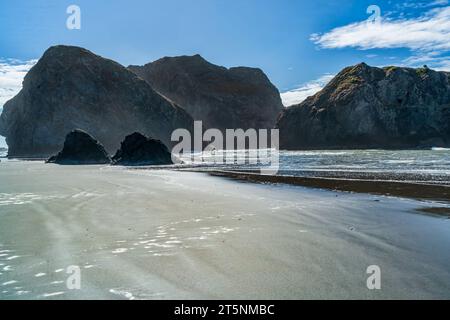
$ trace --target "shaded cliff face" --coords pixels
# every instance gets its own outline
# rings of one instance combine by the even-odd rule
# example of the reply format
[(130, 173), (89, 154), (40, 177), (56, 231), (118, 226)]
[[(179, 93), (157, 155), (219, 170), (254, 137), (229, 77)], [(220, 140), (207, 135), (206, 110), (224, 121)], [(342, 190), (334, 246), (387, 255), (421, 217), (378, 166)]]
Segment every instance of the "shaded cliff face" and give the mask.
[(279, 92), (260, 69), (241, 67), (227, 69), (211, 64), (198, 55), (193, 56), (167, 57), (143, 66), (132, 66), (128, 68), (145, 80), (157, 91), (183, 108), (196, 120), (202, 120), (205, 129), (216, 128), (220, 130), (238, 128), (246, 129), (251, 128), (273, 128), (277, 117), (283, 108)]
[(170, 135), (175, 128), (191, 129), (193, 120), (186, 112), (157, 93), (144, 81), (116, 62), (102, 58), (82, 48), (66, 46), (57, 46), (48, 49), (40, 60), (29, 72), (24, 79), (23, 88), (19, 94), (5, 104), (0, 120), (0, 134), (6, 137), (9, 148), (9, 157), (48, 157), (61, 149), (66, 135), (74, 129), (81, 129), (87, 132), (100, 142), (111, 155), (120, 147), (120, 142), (130, 133), (138, 131), (161, 140), (170, 146)]
[(342, 71), (321, 91), (297, 105), (289, 107), (280, 115), (277, 126), (280, 130), (280, 147), (284, 149), (297, 150), (301, 149), (390, 148), (411, 148), (450, 145), (450, 73), (433, 71), (427, 68), (416, 69), (393, 67), (380, 68), (370, 67), (363, 63), (358, 65), (346, 68)]

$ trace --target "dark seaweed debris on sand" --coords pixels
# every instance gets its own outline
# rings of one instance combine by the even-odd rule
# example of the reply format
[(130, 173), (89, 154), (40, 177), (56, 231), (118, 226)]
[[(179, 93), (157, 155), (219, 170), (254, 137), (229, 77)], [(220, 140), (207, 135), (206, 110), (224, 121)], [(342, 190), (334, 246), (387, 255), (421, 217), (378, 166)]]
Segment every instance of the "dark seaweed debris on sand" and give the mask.
[(428, 184), (414, 183), (398, 181), (381, 181), (367, 180), (345, 179), (328, 178), (306, 177), (282, 176), (273, 176), (250, 173), (227, 171), (211, 171), (210, 174), (214, 176), (221, 176), (244, 181), (262, 183), (278, 183), (333, 190), (381, 195), (393, 196), (425, 200), (433, 200), (437, 201), (450, 202), (450, 187), (445, 185)]

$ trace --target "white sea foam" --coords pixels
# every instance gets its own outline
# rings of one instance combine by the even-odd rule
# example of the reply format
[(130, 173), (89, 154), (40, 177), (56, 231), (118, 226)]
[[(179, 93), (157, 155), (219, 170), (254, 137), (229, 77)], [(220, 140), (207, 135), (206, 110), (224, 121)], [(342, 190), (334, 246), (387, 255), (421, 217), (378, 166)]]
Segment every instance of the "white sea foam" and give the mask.
[(36, 276), (34, 277), (40, 278), (38, 277), (43, 277), (47, 274), (45, 273), (39, 273), (34, 275)]
[(126, 290), (114, 289), (110, 289), (109, 292), (115, 295), (116, 295), (120, 296), (129, 300), (135, 300), (135, 299), (134, 295), (130, 292), (124, 291)]
[(119, 254), (127, 252), (129, 249), (127, 248), (118, 248), (114, 250), (113, 249), (112, 253), (117, 254)]
[(65, 292), (61, 291), (57, 292), (45, 293), (41, 296), (45, 298), (46, 298), (58, 296), (65, 294)]

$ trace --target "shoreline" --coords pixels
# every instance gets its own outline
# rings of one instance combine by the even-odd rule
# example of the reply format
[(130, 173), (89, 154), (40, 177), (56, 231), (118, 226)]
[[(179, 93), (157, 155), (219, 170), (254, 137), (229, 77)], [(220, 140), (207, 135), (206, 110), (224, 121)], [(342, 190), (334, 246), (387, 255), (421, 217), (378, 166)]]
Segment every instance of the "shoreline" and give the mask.
[[(317, 189), (365, 194), (389, 196), (419, 200), (424, 200), (442, 202), (446, 204), (450, 204), (450, 185), (440, 184), (425, 183), (397, 180), (381, 180), (376, 176), (364, 178), (328, 177), (306, 176), (274, 175), (264, 175), (259, 173), (227, 170), (202, 170), (205, 168), (162, 166), (140, 166), (132, 167), (123, 166), (130, 170), (164, 170), (206, 173), (212, 176), (221, 177), (254, 183), (261, 183), (294, 185)], [(424, 213), (450, 217), (450, 208), (436, 207), (428, 207), (417, 210)], [(21, 161), (41, 162), (43, 159), (15, 159)]]
[[(214, 170), (207, 173), (213, 176), (216, 176), (255, 183), (287, 184), (319, 189), (324, 189), (336, 191), (351, 192), (408, 198), (418, 200), (429, 200), (441, 202), (450, 203), (450, 187), (444, 185), (415, 183), (399, 181), (362, 180), (338, 178), (307, 177), (285, 176), (273, 176), (244, 172), (236, 171)], [(450, 216), (450, 209), (446, 212), (441, 209), (439, 215), (445, 215)]]
[[(450, 256), (449, 220), (436, 219), (427, 214), (413, 214), (424, 205), (418, 201), (393, 198), (381, 199), (373, 195), (337, 193), (310, 188), (294, 188), (284, 185), (245, 183), (197, 172), (167, 170), (131, 170), (125, 167), (95, 166), (60, 166), (35, 162), (14, 161), (0, 164), (0, 201), (2, 222), (0, 226), (1, 299), (232, 299), (237, 297), (248, 299), (445, 299), (450, 296), (449, 276)], [(366, 288), (367, 266), (378, 264), (385, 272), (383, 290), (371, 291)], [(79, 266), (82, 271), (81, 290), (67, 290), (65, 270), (70, 266)]]

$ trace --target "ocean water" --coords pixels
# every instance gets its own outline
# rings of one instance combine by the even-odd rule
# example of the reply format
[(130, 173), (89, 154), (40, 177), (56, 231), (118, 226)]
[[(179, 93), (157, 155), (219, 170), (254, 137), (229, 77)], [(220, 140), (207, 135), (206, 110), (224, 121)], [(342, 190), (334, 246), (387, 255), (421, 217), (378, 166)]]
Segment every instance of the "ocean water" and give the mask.
[[(322, 177), (358, 179), (394, 180), (446, 184), (450, 184), (450, 149), (440, 148), (434, 148), (430, 150), (357, 150), (315, 151), (279, 151), (278, 175), (283, 175), (309, 177)], [(250, 151), (233, 152), (236, 159), (235, 163), (218, 164), (217, 158), (223, 157), (221, 155), (202, 154), (203, 164), (199, 164), (200, 155), (196, 155), (196, 165), (208, 169), (255, 170), (268, 165), (260, 164), (255, 164), (256, 160), (252, 162), (248, 159), (255, 159), (255, 154)], [(183, 158), (188, 164), (190, 159)]]
[[(306, 177), (322, 177), (346, 179), (364, 179), (394, 181), (401, 181), (440, 184), (450, 185), (450, 149), (444, 148), (434, 148), (430, 150), (329, 150), (307, 151), (278, 151), (278, 161), (275, 166), (278, 170), (276, 174), (280, 175)], [(253, 150), (241, 150), (237, 151), (218, 151), (214, 153), (208, 152), (186, 155), (181, 158), (185, 164), (180, 167), (194, 168), (198, 170), (219, 170), (253, 171), (275, 164), (269, 162), (274, 159), (269, 157), (264, 164), (258, 161), (258, 153)], [(5, 158), (7, 154), (7, 149), (0, 149), (0, 158)], [(227, 157), (235, 159), (233, 161), (224, 161)]]

